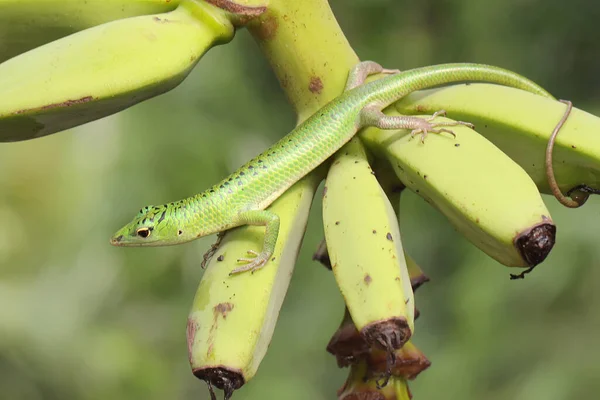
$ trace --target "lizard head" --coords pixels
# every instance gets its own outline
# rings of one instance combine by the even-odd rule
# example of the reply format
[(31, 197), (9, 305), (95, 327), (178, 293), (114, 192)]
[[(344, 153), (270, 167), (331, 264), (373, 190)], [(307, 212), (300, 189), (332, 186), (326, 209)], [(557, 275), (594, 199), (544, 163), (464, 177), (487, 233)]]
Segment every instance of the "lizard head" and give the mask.
[(161, 206), (147, 206), (141, 209), (137, 215), (131, 221), (116, 232), (110, 240), (111, 244), (117, 246), (160, 246), (177, 244), (192, 240), (183, 231), (181, 227), (176, 225), (178, 220), (173, 218), (166, 218), (171, 211), (166, 204)]

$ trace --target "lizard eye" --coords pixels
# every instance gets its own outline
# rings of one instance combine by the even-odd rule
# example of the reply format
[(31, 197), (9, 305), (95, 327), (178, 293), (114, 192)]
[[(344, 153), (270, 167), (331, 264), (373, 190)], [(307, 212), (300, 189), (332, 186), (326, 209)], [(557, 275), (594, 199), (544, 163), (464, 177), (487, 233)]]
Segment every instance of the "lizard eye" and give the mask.
[(152, 230), (146, 227), (142, 227), (144, 228), (139, 228), (136, 232), (136, 233), (139, 237), (146, 238), (149, 236), (150, 236), (151, 231)]

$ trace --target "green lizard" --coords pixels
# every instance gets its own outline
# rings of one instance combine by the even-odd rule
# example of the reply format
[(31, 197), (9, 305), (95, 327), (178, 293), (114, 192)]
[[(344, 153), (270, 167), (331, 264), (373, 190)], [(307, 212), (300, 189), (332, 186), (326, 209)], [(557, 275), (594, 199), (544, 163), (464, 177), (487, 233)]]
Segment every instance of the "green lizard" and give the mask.
[[(261, 154), (248, 162), (228, 177), (208, 190), (189, 198), (158, 206), (149, 206), (142, 208), (132, 221), (115, 233), (111, 240), (112, 244), (118, 246), (152, 246), (180, 244), (207, 235), (224, 231), (242, 225), (265, 225), (264, 245), (261, 252), (248, 251), (253, 257), (237, 259), (248, 264), (231, 271), (235, 273), (261, 268), (268, 260), (274, 251), (279, 229), (279, 216), (265, 209), (282, 193), (332, 155), (353, 137), (359, 129), (368, 126), (375, 126), (382, 129), (411, 129), (413, 135), (420, 133), (422, 141), (428, 132), (436, 133), (445, 132), (455, 135), (452, 131), (439, 127), (459, 124), (473, 126), (463, 122), (431, 122), (437, 113), (428, 119), (406, 116), (387, 116), (382, 113), (383, 109), (411, 92), (449, 83), (465, 81), (479, 81), (495, 83), (526, 90), (539, 95), (553, 98), (549, 93), (528, 79), (509, 71), (491, 66), (476, 64), (448, 64), (419, 68), (403, 72), (383, 69), (378, 63), (367, 61), (359, 64), (351, 70), (344, 93), (330, 102)], [(366, 77), (378, 73), (392, 74), (364, 85)]]

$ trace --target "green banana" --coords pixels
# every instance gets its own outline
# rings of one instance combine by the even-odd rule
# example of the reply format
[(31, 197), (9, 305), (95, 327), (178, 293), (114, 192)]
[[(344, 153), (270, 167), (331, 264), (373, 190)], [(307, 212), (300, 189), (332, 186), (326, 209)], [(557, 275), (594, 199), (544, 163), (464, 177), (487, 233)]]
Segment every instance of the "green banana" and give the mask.
[(224, 390), (227, 399), (235, 389), (239, 388), (253, 377), (268, 347), (289, 282), (304, 233), (313, 196), (324, 175), (324, 171), (321, 167), (297, 183), (273, 203), (268, 209), (279, 215), (281, 222), (276, 249), (268, 266), (255, 273), (246, 273), (229, 276), (230, 271), (238, 267), (236, 254), (244, 253), (250, 248), (260, 249), (264, 228), (245, 226), (227, 232), (209, 263), (198, 289), (188, 318), (187, 333), (190, 365), (195, 376), (206, 381), (209, 387), (215, 386)]
[[(467, 120), (475, 124), (477, 131), (493, 143), (523, 168), (543, 193), (551, 193), (545, 169), (545, 151), (553, 129), (565, 111), (565, 105), (553, 100), (522, 91), (496, 85), (484, 84), (472, 84), (470, 85), (457, 85), (414, 93), (394, 104), (395, 109), (403, 114), (425, 114), (443, 108), (454, 118)], [(559, 132), (554, 148), (554, 173), (559, 187), (563, 193), (583, 184), (596, 189), (600, 189), (600, 138), (597, 133), (600, 129), (600, 118), (574, 107), (571, 113)]]
[(204, 53), (214, 45), (227, 42), (233, 37), (234, 29), (225, 12), (203, 2), (185, 0), (173, 11), (167, 13), (135, 17), (111, 22), (85, 30), (42, 46), (0, 64), (0, 141), (14, 141), (35, 138), (66, 129), (115, 113), (139, 102), (172, 89), (182, 81)]
[(355, 137), (334, 156), (334, 161), (328, 173), (323, 200), (323, 216), (325, 235), (333, 272), (353, 321), (369, 345), (378, 345), (390, 351), (401, 347), (410, 337), (414, 329), (414, 300), (402, 247), (397, 218), (390, 203), (373, 174), (360, 141)]
[[(535, 185), (524, 170), (490, 142), (473, 130), (462, 126), (453, 127), (457, 139), (442, 135), (429, 135), (425, 144), (411, 138), (406, 131), (385, 132), (370, 128), (363, 130), (360, 136), (370, 148), (387, 158), (402, 182), (443, 213), (457, 229), (475, 245), (502, 264), (515, 267), (533, 267), (543, 261), (554, 244), (556, 229)], [(398, 111), (390, 110), (388, 115), (398, 115)]]
[(177, 7), (179, 0), (72, 0), (51, 1), (45, 0), (0, 0), (0, 56), (0, 63), (10, 58), (44, 44), (87, 28), (115, 20), (136, 16), (167, 12)]

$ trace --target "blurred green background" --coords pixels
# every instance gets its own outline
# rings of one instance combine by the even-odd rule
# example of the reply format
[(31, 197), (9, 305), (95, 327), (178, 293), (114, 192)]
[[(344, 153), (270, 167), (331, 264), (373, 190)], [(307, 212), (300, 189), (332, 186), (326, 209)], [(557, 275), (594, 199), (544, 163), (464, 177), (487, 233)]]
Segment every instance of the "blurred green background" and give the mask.
[[(28, 142), (0, 144), (0, 399), (208, 399), (206, 385), (190, 374), (185, 341), (186, 316), (202, 272), (198, 264), (213, 237), (174, 247), (135, 249), (111, 248), (107, 239), (141, 207), (182, 198), (208, 187), (293, 128), (294, 116), (265, 61), (247, 32), (241, 31), (231, 44), (211, 50), (183, 84), (171, 92), (116, 115), (69, 131)], [(600, 289), (600, 200), (592, 198), (581, 210), (566, 210), (550, 197), (545, 198), (558, 229), (556, 246), (548, 259), (523, 281), (509, 281), (509, 270), (484, 255), (456, 233), (443, 217), (412, 192), (403, 197), (401, 224), (405, 246), (432, 279), (416, 293), (420, 315), (413, 340), (432, 361), (432, 366), (410, 385), (415, 399), (546, 399), (598, 398), (599, 382)], [(407, 68), (445, 62), (482, 62), (512, 69), (536, 81), (558, 97), (573, 100), (576, 106), (600, 116), (600, 44), (597, 31), (600, 5), (585, 0), (559, 1), (455, 1), (331, 0), (331, 6), (360, 58), (377, 60), (388, 68)], [(334, 399), (348, 372), (339, 368), (324, 348), (343, 316), (343, 303), (331, 273), (310, 259), (322, 235), (319, 201), (314, 206), (302, 251), (269, 351), (254, 379), (234, 395), (234, 399)]]

